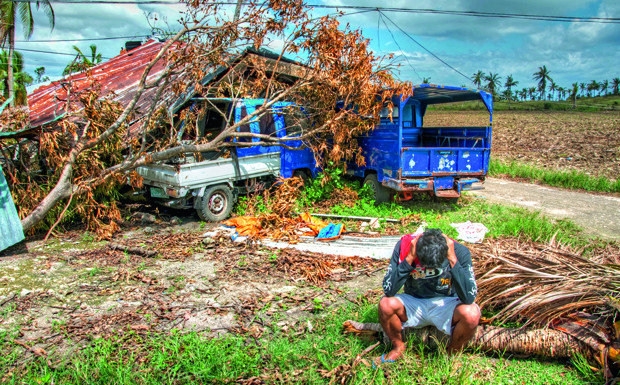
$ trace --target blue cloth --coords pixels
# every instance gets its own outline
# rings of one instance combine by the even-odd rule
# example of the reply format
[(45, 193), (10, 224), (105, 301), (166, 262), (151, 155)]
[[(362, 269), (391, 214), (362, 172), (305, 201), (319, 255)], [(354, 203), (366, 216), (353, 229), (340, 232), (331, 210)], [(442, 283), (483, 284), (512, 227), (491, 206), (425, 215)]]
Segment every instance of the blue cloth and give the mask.
[(325, 239), (333, 238), (339, 236), (341, 229), (343, 225), (341, 224), (335, 225), (331, 223), (319, 231), (319, 233), (316, 237), (318, 240)]

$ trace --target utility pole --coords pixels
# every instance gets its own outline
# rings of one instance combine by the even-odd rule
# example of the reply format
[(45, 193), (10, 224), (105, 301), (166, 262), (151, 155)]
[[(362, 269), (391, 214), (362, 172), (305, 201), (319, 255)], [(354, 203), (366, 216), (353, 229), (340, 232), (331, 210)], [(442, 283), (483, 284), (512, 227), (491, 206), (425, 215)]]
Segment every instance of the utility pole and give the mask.
[(233, 21), (234, 22), (238, 21), (240, 14), (241, 8), (244, 0), (237, 0)]

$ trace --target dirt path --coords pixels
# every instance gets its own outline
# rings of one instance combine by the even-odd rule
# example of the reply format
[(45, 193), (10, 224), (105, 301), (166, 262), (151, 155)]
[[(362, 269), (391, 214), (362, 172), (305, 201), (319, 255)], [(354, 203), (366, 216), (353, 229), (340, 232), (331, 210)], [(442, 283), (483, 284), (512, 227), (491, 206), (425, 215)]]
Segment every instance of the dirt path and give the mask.
[(606, 239), (620, 241), (620, 198), (565, 190), (549, 187), (492, 178), (488, 178), (485, 184), (485, 189), (475, 191), (470, 194), (493, 202), (512, 205), (541, 211), (545, 215), (557, 218), (567, 218), (583, 228), (588, 233)]

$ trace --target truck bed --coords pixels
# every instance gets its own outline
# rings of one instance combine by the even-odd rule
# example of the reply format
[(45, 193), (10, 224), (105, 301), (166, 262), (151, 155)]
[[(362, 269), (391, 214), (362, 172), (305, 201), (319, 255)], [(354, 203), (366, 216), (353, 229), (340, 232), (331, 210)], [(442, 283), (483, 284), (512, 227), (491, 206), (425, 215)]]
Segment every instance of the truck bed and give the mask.
[(403, 164), (402, 171), (402, 176), (407, 177), (428, 176), (440, 174), (485, 174), (484, 167), (485, 159), (488, 159), (489, 150), (480, 149), (436, 148), (430, 148), (404, 148), (402, 155)]
[(139, 167), (135, 170), (143, 177), (145, 185), (159, 187), (164, 189), (169, 188), (188, 190), (199, 188), (210, 185), (214, 185), (231, 182), (237, 179), (248, 179), (268, 175), (279, 176), (281, 164), (280, 151), (238, 158), (240, 175), (236, 175), (235, 167), (232, 158), (220, 159), (179, 165), (153, 164)]

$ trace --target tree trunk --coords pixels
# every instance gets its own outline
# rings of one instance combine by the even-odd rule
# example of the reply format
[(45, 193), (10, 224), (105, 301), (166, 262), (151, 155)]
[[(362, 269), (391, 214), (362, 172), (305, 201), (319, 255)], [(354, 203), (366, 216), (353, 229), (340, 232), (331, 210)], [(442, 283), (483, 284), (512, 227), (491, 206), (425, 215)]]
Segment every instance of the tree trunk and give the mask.
[[(498, 327), (487, 325), (479, 325), (476, 333), (469, 346), (487, 352), (493, 351), (553, 358), (571, 358), (577, 353), (592, 353), (591, 349), (587, 344), (583, 343), (563, 332), (551, 329), (519, 329)], [(433, 327), (418, 328), (405, 328), (403, 332), (403, 338), (407, 339), (413, 336), (429, 346), (447, 345), (450, 337)], [(384, 343), (389, 343), (389, 340), (378, 323), (361, 323), (353, 321), (347, 321), (343, 324), (345, 333), (355, 334), (364, 337), (381, 337)]]
[(11, 101), (10, 102), (10, 106), (13, 107), (15, 106), (14, 84), (13, 63), (14, 41), (14, 37), (15, 27), (14, 25), (9, 27), (9, 43), (8, 41), (9, 48), (7, 68), (8, 95), (8, 97)]

